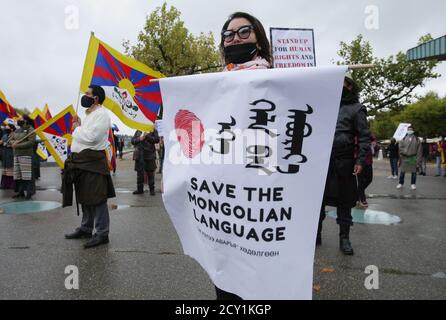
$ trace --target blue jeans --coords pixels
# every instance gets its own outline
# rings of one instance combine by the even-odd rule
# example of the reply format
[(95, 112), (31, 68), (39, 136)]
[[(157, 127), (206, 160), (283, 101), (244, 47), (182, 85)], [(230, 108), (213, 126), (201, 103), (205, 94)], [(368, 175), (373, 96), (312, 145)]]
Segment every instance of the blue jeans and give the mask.
[[(441, 160), (442, 159), (441, 156), (437, 156), (436, 159), (437, 168), (438, 172), (437, 174), (441, 176), (442, 171)], [(446, 177), (446, 169), (444, 169), (444, 174)]]
[[(406, 172), (402, 172), (400, 173), (399, 184), (404, 185), (405, 173)], [(411, 184), (414, 185), (416, 184), (416, 172), (412, 172), (411, 177)]]
[(390, 158), (391, 174), (393, 176), (398, 176), (398, 158)]

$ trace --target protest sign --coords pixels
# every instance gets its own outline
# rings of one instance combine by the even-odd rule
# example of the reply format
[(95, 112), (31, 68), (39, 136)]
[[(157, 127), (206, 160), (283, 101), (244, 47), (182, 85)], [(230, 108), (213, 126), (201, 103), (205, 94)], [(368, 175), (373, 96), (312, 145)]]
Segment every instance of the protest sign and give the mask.
[(181, 241), (185, 253), (196, 259), (207, 272), (217, 287), (248, 299), (311, 299), (313, 267), (316, 233), (346, 67), (284, 69), (228, 72), (160, 79), (160, 84), (165, 110), (163, 121), (166, 150), (163, 201)]

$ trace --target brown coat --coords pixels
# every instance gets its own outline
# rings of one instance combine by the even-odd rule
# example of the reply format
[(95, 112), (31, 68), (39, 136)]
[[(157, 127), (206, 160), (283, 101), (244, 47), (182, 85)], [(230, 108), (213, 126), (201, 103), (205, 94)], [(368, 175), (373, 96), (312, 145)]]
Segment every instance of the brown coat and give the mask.
[(106, 156), (104, 151), (98, 151), (86, 149), (81, 152), (71, 154), (65, 162), (63, 173), (62, 187), (63, 199), (63, 207), (72, 205), (73, 183), (75, 188), (76, 202), (85, 205), (98, 205), (104, 202), (108, 199), (116, 196), (113, 184), (108, 167)]

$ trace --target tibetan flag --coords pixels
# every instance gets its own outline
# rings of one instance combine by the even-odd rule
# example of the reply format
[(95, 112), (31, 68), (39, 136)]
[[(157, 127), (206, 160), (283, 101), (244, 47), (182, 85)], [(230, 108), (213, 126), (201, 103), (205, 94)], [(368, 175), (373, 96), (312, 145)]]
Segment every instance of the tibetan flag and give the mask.
[(82, 77), (80, 90), (85, 93), (90, 85), (96, 85), (100, 86), (105, 90), (106, 98), (103, 105), (112, 111), (120, 118), (123, 123), (132, 128), (147, 132), (152, 131), (162, 103), (159, 83), (154, 83), (150, 82), (151, 79), (165, 77), (160, 73), (155, 71), (143, 64), (122, 54), (98, 39), (91, 35)]
[(51, 113), (49, 109), (48, 104), (45, 104), (45, 106), (43, 110), (44, 117), (46, 120), (50, 120), (52, 117)]
[(46, 122), (47, 120), (44, 113), (40, 110), (38, 108), (34, 108), (36, 109), (29, 115), (32, 120), (34, 120), (34, 128), (36, 129)]
[(50, 154), (49, 153), (48, 149), (47, 149), (45, 144), (42, 140), (42, 142), (39, 142), (37, 148), (36, 152), (39, 157), (43, 160), (47, 160)]
[[(32, 120), (34, 120), (34, 128), (36, 129), (46, 122), (45, 116), (41, 110), (37, 108), (35, 108), (35, 110), (29, 115)], [(40, 156), (39, 157), (46, 161), (50, 155), (51, 157), (51, 155), (45, 145), (44, 141), (38, 143), (38, 144), (36, 153)]]
[(2, 91), (0, 91), (0, 124), (8, 118), (14, 119), (18, 118), (18, 115), (15, 110), (12, 106), (8, 101)]
[(106, 150), (106, 154), (109, 170), (112, 171), (116, 170), (116, 153), (117, 151), (115, 147), (114, 137), (112, 128), (110, 128), (108, 137), (109, 145)]
[(72, 105), (71, 105), (49, 120), (36, 129), (36, 133), (45, 143), (46, 148), (54, 158), (58, 165), (63, 169), (65, 161), (70, 152), (70, 148), (72, 140), (72, 126), (73, 118), (76, 113)]

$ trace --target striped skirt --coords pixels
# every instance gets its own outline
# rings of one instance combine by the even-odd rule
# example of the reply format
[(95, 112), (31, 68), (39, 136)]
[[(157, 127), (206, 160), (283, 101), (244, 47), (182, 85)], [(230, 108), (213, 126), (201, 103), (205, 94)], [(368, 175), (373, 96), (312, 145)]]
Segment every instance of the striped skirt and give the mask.
[(30, 156), (15, 156), (14, 159), (14, 180), (25, 180), (29, 181), (32, 180), (32, 157)]

